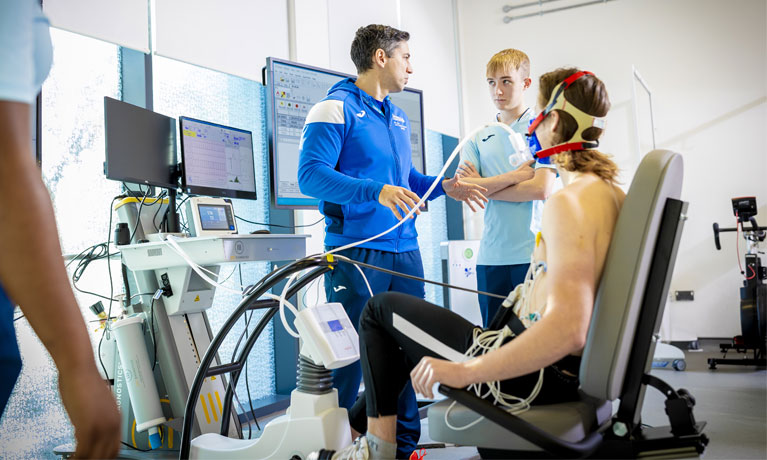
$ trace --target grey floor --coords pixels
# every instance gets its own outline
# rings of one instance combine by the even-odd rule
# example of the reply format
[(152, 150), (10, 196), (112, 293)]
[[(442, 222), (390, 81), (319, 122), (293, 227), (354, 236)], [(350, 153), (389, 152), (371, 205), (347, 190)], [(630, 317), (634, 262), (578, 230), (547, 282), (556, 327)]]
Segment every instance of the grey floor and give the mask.
[[(711, 441), (703, 457), (707, 459), (767, 459), (767, 370), (750, 366), (737, 366), (719, 365), (716, 370), (708, 370), (707, 358), (721, 356), (718, 345), (722, 340), (705, 340), (700, 342), (701, 351), (686, 351), (687, 370), (681, 372), (663, 369), (653, 370), (652, 374), (667, 382), (676, 389), (687, 388), (696, 399), (695, 413), (696, 421), (707, 421), (704, 431)], [(664, 411), (664, 399), (660, 392), (651, 389), (646, 395), (642, 413), (643, 423), (653, 426), (669, 424)], [(479, 459), (476, 448), (470, 447), (428, 448), (424, 460), (460, 459), (473, 460)], [(428, 436), (428, 425), (425, 418), (422, 422), (422, 433), (421, 444), (434, 443)], [(737, 354), (731, 353), (728, 357), (737, 358)]]
[[(721, 357), (718, 344), (724, 340), (700, 340), (701, 351), (685, 351), (687, 369), (683, 371), (657, 369), (650, 372), (676, 389), (685, 388), (697, 399), (694, 414), (697, 422), (707, 422), (704, 432), (711, 440), (702, 458), (709, 459), (767, 459), (767, 370), (753, 366), (741, 366), (719, 365), (716, 370), (709, 370), (707, 359), (713, 357)], [(646, 394), (642, 415), (642, 422), (651, 426), (665, 426), (669, 424), (664, 411), (664, 396), (659, 392), (651, 388)], [(422, 460), (479, 460), (476, 447), (460, 447), (448, 445), (444, 447), (428, 447)], [(426, 446), (443, 444), (429, 439), (427, 419), (422, 419), (422, 436), (418, 444)], [(727, 358), (740, 358), (742, 354), (730, 353)], [(272, 417), (281, 414), (273, 414), (261, 421), (266, 424)]]

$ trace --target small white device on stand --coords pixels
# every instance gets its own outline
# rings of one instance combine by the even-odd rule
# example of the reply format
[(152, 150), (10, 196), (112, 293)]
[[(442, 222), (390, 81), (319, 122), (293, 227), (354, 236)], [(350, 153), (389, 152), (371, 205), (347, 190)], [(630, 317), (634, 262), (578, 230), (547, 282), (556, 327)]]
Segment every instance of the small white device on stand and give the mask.
[(192, 197), (187, 200), (186, 213), (190, 236), (209, 236), (218, 235), (237, 234), (237, 229), (233, 206), (231, 200), (227, 199), (203, 197)]
[(191, 441), (191, 458), (210, 459), (265, 459), (284, 460), (295, 457), (306, 458), (309, 453), (323, 449), (339, 450), (352, 443), (347, 410), (338, 406), (338, 394), (336, 389), (331, 387), (330, 370), (345, 366), (359, 359), (359, 342), (357, 334), (341, 303), (328, 303), (299, 311), (294, 322), (302, 340), (297, 388), (291, 392), (291, 404), (286, 414), (275, 419), (266, 425), (260, 438), (252, 440), (235, 439), (212, 433), (203, 434)]

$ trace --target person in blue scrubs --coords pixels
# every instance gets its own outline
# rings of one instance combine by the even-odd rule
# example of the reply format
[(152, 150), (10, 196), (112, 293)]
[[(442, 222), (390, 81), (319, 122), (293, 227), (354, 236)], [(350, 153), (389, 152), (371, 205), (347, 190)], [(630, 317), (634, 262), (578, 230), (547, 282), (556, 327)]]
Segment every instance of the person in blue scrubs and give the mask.
[(21, 360), (14, 330), (14, 305), (19, 305), (25, 317), (49, 352), (58, 369), (61, 399), (74, 426), (77, 458), (110, 458), (116, 456), (120, 443), (120, 418), (115, 401), (107, 385), (98, 372), (86, 326), (71, 289), (63, 261), (52, 205), (30, 148), (30, 125), (31, 107), (50, 68), (52, 52), (48, 21), (35, 0), (0, 0), (0, 415), (4, 411), (21, 369)]
[[(358, 73), (357, 79), (345, 79), (332, 87), (325, 98), (313, 106), (306, 118), (300, 146), (298, 181), (302, 193), (320, 199), (319, 210), (325, 217), (326, 229), (325, 245), (328, 250), (363, 241), (392, 227), (413, 208), (437, 177), (421, 175), (412, 165), (410, 124), (404, 111), (392, 103), (388, 95), (403, 90), (413, 69), (410, 62), (409, 33), (382, 24), (358, 28), (351, 47), (351, 56)], [(395, 230), (377, 239), (339, 252), (350, 259), (420, 277), (424, 275), (415, 226), (415, 214)], [(361, 311), (370, 296), (361, 274), (351, 264), (340, 264), (324, 277), (328, 302), (341, 302), (354, 325), (358, 328)], [(398, 458), (408, 458), (416, 446), (420, 435), (420, 422), (415, 394), (408, 384), (400, 396), (397, 432)], [(423, 298), (425, 294), (423, 282), (406, 279), (363, 268), (373, 293), (397, 291)], [(485, 207), (484, 188), (452, 178), (441, 181), (428, 198), (434, 199), (444, 194), (473, 206)], [(334, 371), (334, 384), (339, 391), (339, 406), (349, 409), (357, 398), (362, 375), (358, 362)], [(351, 427), (359, 432), (365, 432), (367, 419), (351, 420)]]
[[(515, 49), (505, 49), (495, 54), (487, 64), (486, 73), (489, 94), (498, 111), (495, 120), (508, 126), (519, 135), (515, 146), (506, 130), (499, 126), (490, 126), (481, 131), (468, 142), (462, 152), (463, 163), (458, 170), (463, 180), (479, 184), (488, 189), (489, 202), (484, 217), (484, 227), (477, 260), (477, 290), (505, 296), (523, 281), (528, 269), (535, 242), (535, 236), (540, 229), (543, 201), (552, 193), (557, 172), (547, 157), (531, 164), (518, 154), (528, 146), (524, 136), (535, 114), (524, 102), (524, 91), (531, 85), (529, 57), (523, 52)], [(478, 298), (484, 327), (489, 327), (503, 300), (479, 294)]]

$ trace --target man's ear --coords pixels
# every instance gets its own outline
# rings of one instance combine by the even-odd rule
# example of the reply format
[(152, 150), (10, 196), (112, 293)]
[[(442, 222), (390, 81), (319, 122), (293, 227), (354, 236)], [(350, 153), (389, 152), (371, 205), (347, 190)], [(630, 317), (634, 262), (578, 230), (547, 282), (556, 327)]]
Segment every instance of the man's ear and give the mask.
[(375, 51), (375, 52), (373, 56), (373, 62), (374, 66), (378, 66), (382, 67), (385, 65), (386, 61), (388, 58), (386, 55), (385, 51), (380, 48)]

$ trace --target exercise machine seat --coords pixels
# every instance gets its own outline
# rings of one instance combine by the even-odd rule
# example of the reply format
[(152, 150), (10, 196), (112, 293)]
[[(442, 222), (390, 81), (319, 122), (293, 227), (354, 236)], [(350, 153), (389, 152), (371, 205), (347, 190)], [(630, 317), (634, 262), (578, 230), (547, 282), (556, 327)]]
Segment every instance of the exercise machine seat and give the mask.
[[(639, 316), (665, 203), (668, 198), (679, 199), (682, 185), (683, 169), (682, 156), (668, 150), (654, 150), (644, 157), (637, 170), (618, 218), (597, 293), (587, 340), (580, 367), (581, 401), (535, 406), (518, 417), (564, 441), (574, 443), (582, 440), (608, 423), (612, 414), (612, 401), (620, 398)], [(445, 413), (453, 401), (449, 398), (431, 406), (428, 411), (429, 434), (433, 440), (493, 449), (502, 449), (534, 453), (543, 449), (486, 418), (466, 430), (453, 430), (445, 422)], [(449, 423), (455, 427), (462, 427), (480, 417), (477, 413), (457, 403), (449, 414)], [(648, 360), (653, 359), (651, 350)]]

